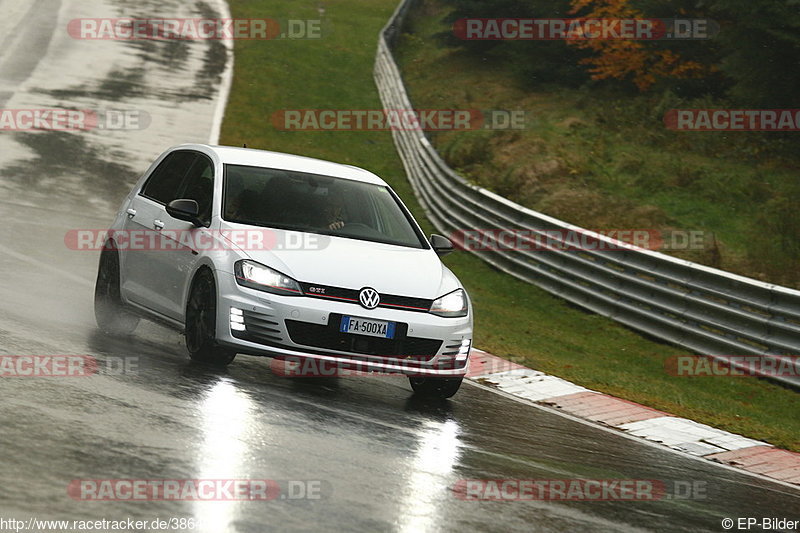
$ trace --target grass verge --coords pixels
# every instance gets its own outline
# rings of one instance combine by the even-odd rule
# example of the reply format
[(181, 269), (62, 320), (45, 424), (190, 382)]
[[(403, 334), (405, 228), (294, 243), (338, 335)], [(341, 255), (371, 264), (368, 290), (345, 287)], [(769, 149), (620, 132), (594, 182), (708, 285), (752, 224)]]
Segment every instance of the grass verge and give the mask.
[[(537, 288), (495, 271), (470, 254), (456, 253), (445, 260), (470, 291), (476, 310), (475, 345), (492, 353), (595, 389), (800, 452), (800, 417), (800, 395), (763, 381), (741, 378), (681, 378), (669, 376), (664, 369), (666, 358), (684, 353), (675, 348), (649, 341), (610, 320), (577, 310)], [(396, 0), (343, 0), (324, 4), (324, 13), (319, 13), (322, 3), (291, 0), (231, 0), (233, 18), (323, 19), (329, 31), (324, 39), (269, 41), (236, 41), (236, 62), (233, 85), (222, 130), (222, 144), (291, 152), (362, 166), (380, 175), (391, 184), (417, 216), (427, 232), (432, 230), (411, 190), (388, 132), (307, 131), (283, 131), (273, 126), (272, 114), (285, 109), (378, 109), (381, 105), (371, 76), (378, 32), (396, 5)]]

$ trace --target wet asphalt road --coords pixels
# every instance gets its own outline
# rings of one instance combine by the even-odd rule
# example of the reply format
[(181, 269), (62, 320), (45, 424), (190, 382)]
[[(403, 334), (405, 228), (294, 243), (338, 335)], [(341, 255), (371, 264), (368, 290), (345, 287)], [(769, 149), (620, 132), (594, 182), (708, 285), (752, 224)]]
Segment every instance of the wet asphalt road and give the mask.
[[(800, 491), (680, 455), (528, 406), (468, 384), (450, 402), (430, 403), (415, 401), (404, 378), (288, 379), (273, 373), (268, 359), (241, 356), (225, 371), (190, 364), (181, 335), (144, 322), (130, 338), (112, 339), (97, 332), (92, 313), (92, 290), (98, 253), (67, 250), (63, 240), (67, 229), (104, 228), (126, 189), (157, 153), (170, 144), (207, 139), (220, 72), (219, 51), (206, 43), (189, 43), (178, 55), (179, 63), (163, 66), (169, 50), (101, 42), (100, 59), (85, 59), (87, 45), (58, 36), (64, 21), (98, 11), (115, 17), (130, 10), (125, 3), (36, 0), (26, 3), (0, 0), (0, 5), (30, 40), (25, 48), (7, 42), (0, 56), (0, 101), (5, 108), (56, 106), (146, 110), (152, 119), (150, 131), (59, 133), (0, 132), (0, 355), (91, 355), (100, 363), (97, 375), (79, 378), (0, 378), (0, 518), (144, 520), (190, 517), (202, 520), (202, 531), (334, 530), (373, 531), (721, 531), (724, 517), (800, 517)], [(229, 502), (91, 502), (72, 499), (66, 490), (72, 480), (81, 479), (259, 479), (312, 481), (322, 487), (320, 499)], [(687, 483), (705, 489), (690, 499), (667, 498), (648, 502), (473, 502), (460, 499), (452, 489), (460, 479), (661, 479), (670, 493)], [(180, 79), (208, 80), (204, 93), (180, 100)], [(174, 2), (176, 17), (210, 9), (191, 2)], [(146, 4), (137, 3), (137, 17), (147, 13)], [(178, 80), (157, 75), (172, 70)], [(134, 78), (119, 75), (134, 69)]]

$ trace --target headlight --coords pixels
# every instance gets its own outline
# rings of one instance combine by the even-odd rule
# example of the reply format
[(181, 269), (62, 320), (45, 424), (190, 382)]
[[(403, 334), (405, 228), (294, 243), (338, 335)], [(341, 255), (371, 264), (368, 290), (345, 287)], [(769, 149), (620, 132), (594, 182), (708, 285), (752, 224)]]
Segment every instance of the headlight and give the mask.
[(435, 300), (432, 304), (430, 311), (433, 314), (445, 317), (463, 317), (467, 315), (467, 299), (466, 294), (463, 289), (458, 289)]
[(243, 286), (275, 294), (294, 296), (299, 296), (303, 294), (298, 282), (291, 278), (275, 270), (252, 261), (244, 260), (235, 262), (234, 269), (237, 283)]

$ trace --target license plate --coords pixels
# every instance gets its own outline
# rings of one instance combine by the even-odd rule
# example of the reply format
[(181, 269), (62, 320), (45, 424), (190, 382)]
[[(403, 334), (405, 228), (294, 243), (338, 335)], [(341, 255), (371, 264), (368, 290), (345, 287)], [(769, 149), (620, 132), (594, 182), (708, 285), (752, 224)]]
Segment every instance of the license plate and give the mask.
[(356, 317), (343, 316), (341, 320), (339, 332), (348, 333), (370, 336), (393, 339), (395, 335), (396, 323), (394, 322), (375, 320)]

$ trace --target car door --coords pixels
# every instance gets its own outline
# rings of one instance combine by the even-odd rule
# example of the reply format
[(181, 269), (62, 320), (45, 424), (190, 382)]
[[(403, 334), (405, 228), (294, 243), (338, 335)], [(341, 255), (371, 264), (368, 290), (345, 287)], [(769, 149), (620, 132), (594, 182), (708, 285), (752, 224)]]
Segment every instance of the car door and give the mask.
[(176, 198), (196, 200), (199, 208), (199, 218), (202, 223), (199, 227), (191, 223), (174, 218), (167, 213), (163, 206), (160, 214), (163, 225), (161, 232), (165, 246), (154, 259), (154, 265), (157, 270), (156, 287), (164, 301), (164, 314), (183, 323), (186, 289), (200, 257), (200, 250), (215, 242), (209, 230), (213, 203), (214, 181), (214, 164), (205, 154), (196, 153), (192, 163), (176, 193)]
[(133, 196), (126, 208), (127, 217), (123, 234), (118, 240), (120, 252), (121, 283), (121, 293), (125, 300), (167, 316), (171, 316), (170, 310), (174, 307), (163, 292), (162, 268), (163, 260), (160, 256), (163, 252), (160, 233), (165, 225), (166, 204), (175, 199), (186, 175), (197, 157), (196, 152), (185, 150), (170, 152), (153, 171), (137, 194)]

